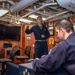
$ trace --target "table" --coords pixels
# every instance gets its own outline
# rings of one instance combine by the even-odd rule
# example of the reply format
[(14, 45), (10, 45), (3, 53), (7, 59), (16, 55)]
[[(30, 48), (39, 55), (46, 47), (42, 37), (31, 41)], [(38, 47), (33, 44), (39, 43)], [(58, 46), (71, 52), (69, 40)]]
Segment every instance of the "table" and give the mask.
[(19, 64), (19, 74), (22, 75), (62, 75), (61, 69), (59, 69), (56, 71), (52, 73), (48, 72), (44, 73), (37, 73), (39, 72), (36, 73), (34, 72), (32, 67), (32, 63), (27, 63), (25, 64)]
[(7, 62), (12, 62), (12, 60), (10, 59), (4, 58), (0, 58), (0, 63), (2, 64), (1, 67), (2, 68), (1, 71), (1, 75), (3, 75), (3, 73), (5, 70), (5, 66)]

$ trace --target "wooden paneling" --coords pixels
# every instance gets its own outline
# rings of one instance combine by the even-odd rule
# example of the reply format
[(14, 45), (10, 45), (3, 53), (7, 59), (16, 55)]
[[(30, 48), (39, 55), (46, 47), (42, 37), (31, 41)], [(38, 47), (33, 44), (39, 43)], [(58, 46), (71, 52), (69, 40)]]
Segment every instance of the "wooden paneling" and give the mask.
[[(35, 41), (34, 36), (33, 32), (32, 34), (31, 32), (30, 39), (31, 40), (27, 40), (27, 34), (25, 34), (25, 48), (27, 45), (31, 46), (31, 52), (30, 57), (33, 58), (34, 56), (34, 46), (33, 46)], [(34, 25), (29, 25), (29, 29), (30, 28)], [(26, 26), (25, 27), (26, 29)]]
[[(32, 32), (30, 38), (32, 39), (28, 40), (27, 39), (27, 33), (26, 35), (25, 30), (27, 25), (21, 25), (21, 37), (20, 41), (10, 41), (11, 44), (12, 42), (12, 47), (17, 46), (15, 45), (19, 45), (21, 48), (21, 55), (25, 54), (24, 53), (24, 50), (27, 45), (31, 46), (31, 52), (30, 57), (33, 58), (34, 56), (34, 42), (35, 44), (34, 34)], [(0, 51), (3, 47), (3, 44), (5, 43), (9, 43), (9, 40), (5, 40), (5, 42), (4, 40), (0, 40)], [(56, 34), (55, 36), (55, 32), (54, 30), (54, 35), (50, 36), (51, 39), (51, 37), (54, 38), (55, 43), (56, 43), (60, 41), (56, 38), (55, 39)], [(75, 16), (73, 16), (69, 18), (74, 24), (75, 22)], [(49, 39), (47, 40), (48, 42), (48, 49), (50, 49), (55, 45), (50, 45), (49, 43)], [(53, 23), (53, 27), (55, 25), (56, 21), (54, 21)], [(33, 25), (29, 25), (30, 29)], [(48, 24), (48, 23), (47, 22), (47, 24)]]

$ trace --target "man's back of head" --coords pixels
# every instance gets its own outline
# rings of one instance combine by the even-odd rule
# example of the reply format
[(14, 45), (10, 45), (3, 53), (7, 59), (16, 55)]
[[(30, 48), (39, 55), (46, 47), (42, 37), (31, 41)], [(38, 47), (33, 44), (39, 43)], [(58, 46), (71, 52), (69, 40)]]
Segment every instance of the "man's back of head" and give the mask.
[(67, 19), (66, 20), (65, 18), (60, 20), (56, 23), (55, 28), (56, 26), (59, 30), (61, 28), (65, 29), (68, 34), (70, 31), (74, 31), (73, 25), (71, 21)]

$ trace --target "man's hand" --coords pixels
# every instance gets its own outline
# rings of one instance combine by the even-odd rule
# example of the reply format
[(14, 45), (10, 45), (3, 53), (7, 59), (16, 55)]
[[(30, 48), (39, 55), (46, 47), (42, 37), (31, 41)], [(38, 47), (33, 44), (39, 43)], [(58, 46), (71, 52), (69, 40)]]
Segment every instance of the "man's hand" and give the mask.
[(46, 37), (44, 36), (46, 35), (41, 35), (42, 38)]
[(34, 58), (37, 60), (39, 60), (39, 58)]
[(47, 55), (43, 55), (43, 56), (40, 57), (42, 58), (46, 56)]

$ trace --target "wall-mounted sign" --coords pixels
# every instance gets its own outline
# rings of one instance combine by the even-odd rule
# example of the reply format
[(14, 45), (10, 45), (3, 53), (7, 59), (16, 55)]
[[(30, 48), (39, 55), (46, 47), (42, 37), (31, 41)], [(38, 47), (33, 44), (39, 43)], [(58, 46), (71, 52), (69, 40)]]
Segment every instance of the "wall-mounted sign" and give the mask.
[(26, 39), (29, 40), (31, 39), (31, 34), (27, 34), (27, 35)]

